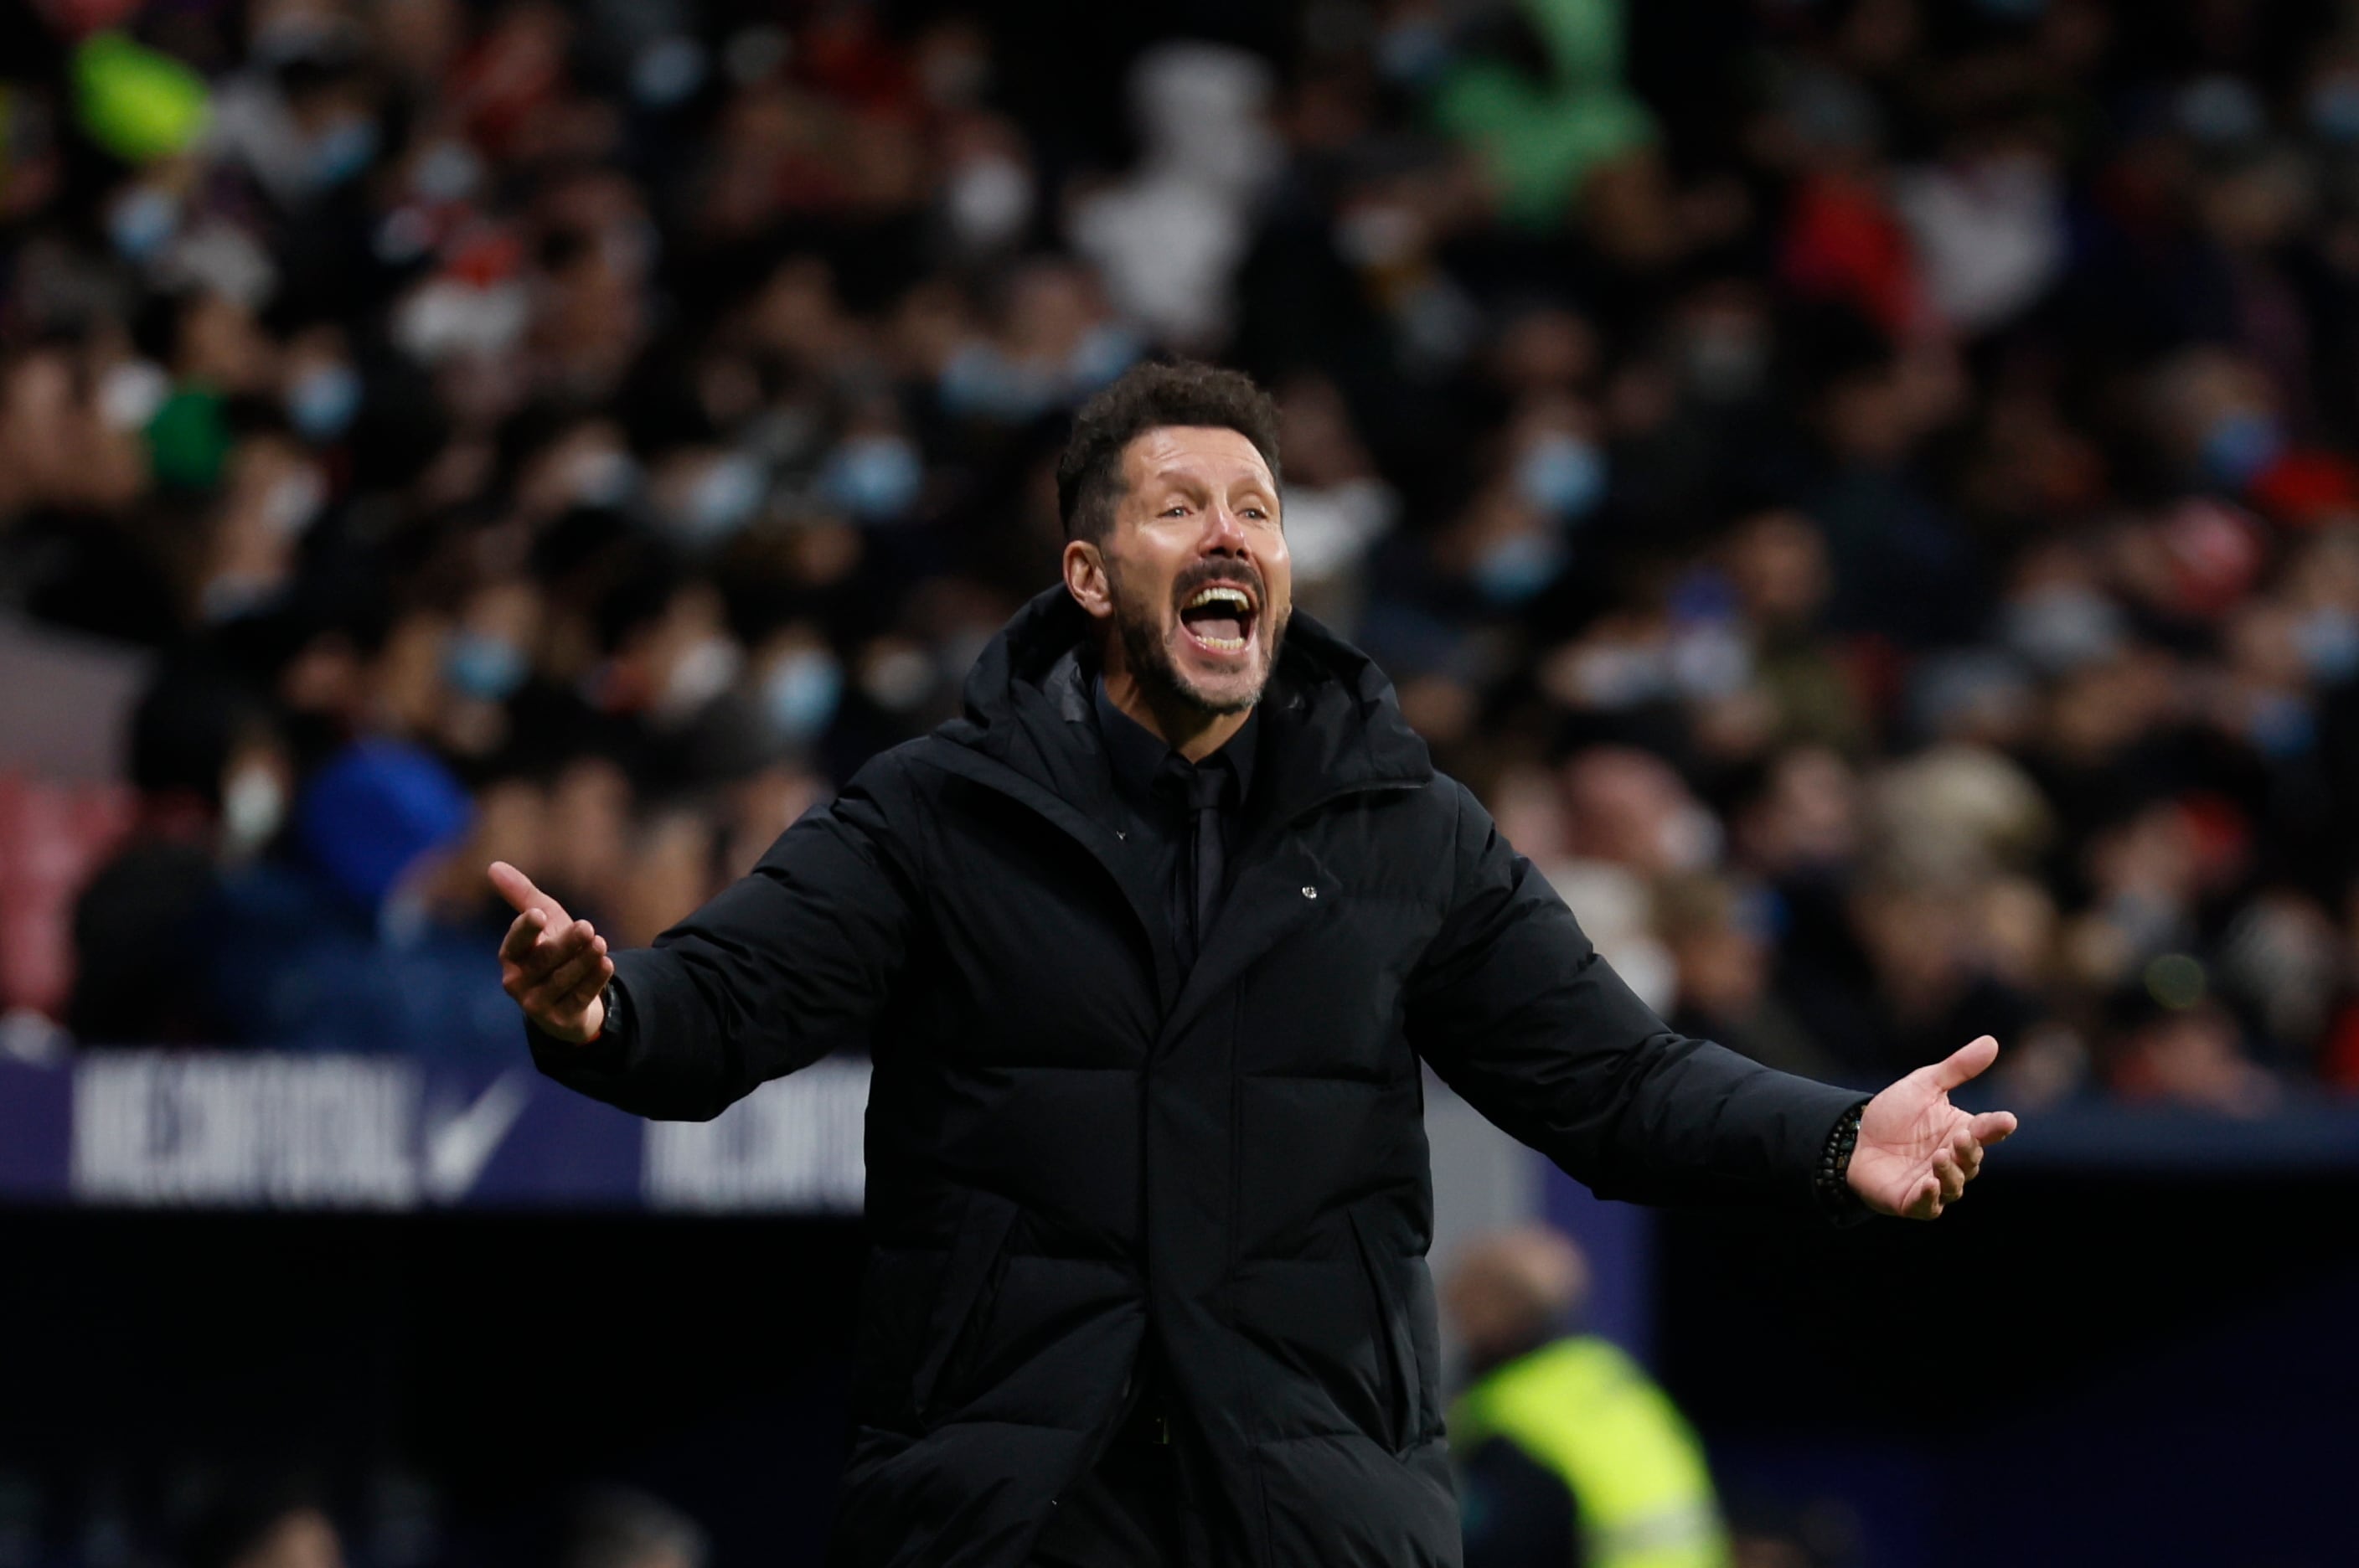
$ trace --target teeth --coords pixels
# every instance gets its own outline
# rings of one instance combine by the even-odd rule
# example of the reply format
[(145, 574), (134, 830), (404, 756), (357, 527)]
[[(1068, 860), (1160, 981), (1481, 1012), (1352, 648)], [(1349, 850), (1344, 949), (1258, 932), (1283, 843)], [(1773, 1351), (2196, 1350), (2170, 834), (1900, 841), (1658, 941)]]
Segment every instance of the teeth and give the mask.
[(1196, 640), (1204, 647), (1222, 651), (1241, 651), (1246, 647), (1246, 639), (1243, 637), (1212, 637), (1197, 636)]
[(1185, 608), (1194, 608), (1210, 604), (1222, 603), (1233, 604), (1242, 610), (1250, 609), (1250, 601), (1243, 591), (1234, 587), (1215, 585), (1205, 588), (1189, 601)]

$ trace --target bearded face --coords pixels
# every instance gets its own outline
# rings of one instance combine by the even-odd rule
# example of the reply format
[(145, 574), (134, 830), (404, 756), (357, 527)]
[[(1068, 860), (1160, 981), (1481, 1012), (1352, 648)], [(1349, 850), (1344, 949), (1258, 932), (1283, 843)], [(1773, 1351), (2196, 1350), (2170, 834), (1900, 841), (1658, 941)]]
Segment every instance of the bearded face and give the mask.
[(1121, 568), (1109, 560), (1108, 578), (1114, 603), (1114, 625), (1127, 669), (1156, 707), (1184, 705), (1212, 714), (1240, 713), (1257, 704), (1280, 651), (1289, 611), (1284, 605), (1272, 613), (1266, 581), (1250, 561), (1201, 562), (1186, 570), (1166, 593), (1136, 590)]
[(1258, 450), (1241, 433), (1223, 428), (1170, 427), (1142, 434), (1125, 452), (1125, 490), (1109, 534), (1097, 548), (1104, 583), (1104, 614), (1111, 619), (1122, 670), (1156, 709), (1213, 715), (1240, 713), (1258, 702), (1276, 662), (1290, 612), (1290, 568), (1274, 481)]

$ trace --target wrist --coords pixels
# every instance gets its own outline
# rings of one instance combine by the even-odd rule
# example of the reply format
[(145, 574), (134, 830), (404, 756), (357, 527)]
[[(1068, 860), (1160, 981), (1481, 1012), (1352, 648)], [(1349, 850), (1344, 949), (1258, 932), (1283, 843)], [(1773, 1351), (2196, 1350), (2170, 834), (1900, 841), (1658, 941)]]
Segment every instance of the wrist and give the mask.
[(1866, 1104), (1863, 1101), (1847, 1110), (1832, 1129), (1812, 1170), (1812, 1193), (1821, 1210), (1834, 1218), (1854, 1217), (1867, 1208), (1864, 1199), (1851, 1181), (1851, 1167)]
[(594, 1003), (598, 1021), (581, 1043), (585, 1046), (594, 1045), (610, 1040), (621, 1034), (623, 1028), (621, 992), (615, 980), (610, 977)]
[(532, 1026), (538, 1034), (560, 1045), (579, 1048), (596, 1044), (614, 1032), (616, 1026), (615, 989), (611, 979), (603, 992), (572, 1018), (531, 1018)]

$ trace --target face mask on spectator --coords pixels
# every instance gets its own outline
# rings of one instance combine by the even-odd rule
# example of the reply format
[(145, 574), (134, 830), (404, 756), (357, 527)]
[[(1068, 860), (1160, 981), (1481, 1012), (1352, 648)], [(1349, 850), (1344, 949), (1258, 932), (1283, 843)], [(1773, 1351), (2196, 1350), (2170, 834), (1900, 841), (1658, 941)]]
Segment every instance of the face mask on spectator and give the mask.
[(1117, 323), (1106, 322), (1089, 329), (1069, 356), (1066, 370), (1076, 394), (1085, 395), (1111, 383), (1139, 358), (1143, 346), (1130, 331)]
[(2340, 73), (2321, 81), (2309, 93), (2304, 108), (2310, 129), (2321, 140), (2337, 146), (2359, 142), (2359, 77)]
[(2180, 91), (2176, 106), (2180, 125), (2193, 139), (2213, 148), (2231, 147), (2255, 142), (2267, 127), (2267, 111), (2249, 84), (2235, 76), (2217, 74), (2200, 79)]
[(1476, 559), (1472, 576), (1480, 593), (1494, 604), (1514, 605), (1527, 602), (1552, 583), (1562, 566), (1563, 548), (1560, 541), (1539, 534), (1525, 532), (1511, 535), (1486, 545)]
[(2125, 633), (2120, 607), (2102, 594), (2076, 585), (2060, 584), (2036, 590), (2015, 598), (2002, 612), (2002, 633), (2008, 647), (2036, 667), (2049, 671), (2066, 670), (2107, 656), (2119, 647)]
[(887, 434), (854, 437), (843, 442), (829, 459), (821, 476), (821, 489), (830, 500), (863, 520), (880, 520), (901, 516), (915, 502), (923, 484), (923, 469), (916, 452), (906, 440)]
[(727, 635), (714, 633), (702, 638), (673, 662), (658, 706), (658, 714), (667, 719), (682, 719), (701, 711), (735, 681), (744, 664), (744, 654), (738, 644)]
[(1542, 437), (1525, 451), (1517, 462), (1517, 486), (1528, 500), (1562, 520), (1582, 517), (1595, 507), (1604, 492), (1607, 479), (1605, 457), (1593, 443), (1562, 432)]
[(353, 115), (340, 118), (311, 141), (306, 162), (306, 172), (313, 190), (327, 190), (341, 185), (366, 169), (376, 154), (380, 137), (375, 122), (364, 116)]
[(1750, 645), (1729, 622), (1692, 622), (1680, 629), (1670, 640), (1667, 660), (1673, 681), (1684, 691), (1697, 697), (1725, 697), (1745, 690), (1754, 675)]
[(454, 689), (470, 698), (495, 702), (505, 701), (522, 685), (529, 670), (523, 650), (508, 638), (478, 631), (462, 630), (452, 635), (447, 643), (443, 664), (445, 678)]
[(100, 378), (96, 405), (110, 427), (121, 430), (144, 430), (171, 394), (171, 382), (160, 367), (147, 360), (125, 360), (109, 366)]
[(481, 160), (465, 142), (454, 139), (440, 140), (417, 160), (412, 180), (419, 193), (434, 201), (449, 202), (463, 200), (474, 191), (484, 172)]
[(1387, 27), (1376, 41), (1375, 60), (1383, 76), (1395, 82), (1420, 88), (1438, 78), (1450, 62), (1449, 40), (1442, 24), (1432, 16), (1413, 13)]
[(180, 205), (171, 195), (144, 183), (127, 191), (109, 207), (106, 220), (109, 237), (118, 253), (132, 262), (143, 262), (159, 253), (179, 230)]
[(716, 545), (734, 536), (750, 521), (764, 500), (767, 478), (760, 463), (744, 453), (730, 452), (708, 463), (687, 495), (681, 519), (686, 534), (699, 545)]
[(2323, 606), (2306, 615), (2294, 629), (2294, 639), (2314, 678), (2325, 684), (2338, 683), (2359, 672), (2359, 615), (2337, 606)]
[(1031, 216), (1035, 200), (1034, 183), (1029, 169), (1013, 159), (996, 155), (969, 160), (952, 178), (945, 201), (950, 221), (960, 241), (969, 247), (984, 250), (1018, 238)]
[(2247, 718), (2247, 738), (2258, 753), (2272, 759), (2293, 759), (2311, 752), (2316, 739), (2316, 722), (2309, 703), (2303, 698), (2285, 693), (2266, 695), (2255, 703)]
[(989, 344), (971, 343), (952, 355), (943, 369), (937, 390), (944, 406), (952, 415), (984, 419), (1009, 423), (1021, 423), (1045, 411), (1057, 394), (1051, 379), (1029, 366), (1016, 366)]
[(832, 720), (841, 699), (843, 674), (838, 662), (826, 649), (804, 648), (785, 654), (773, 664), (763, 683), (763, 707), (774, 735), (789, 745), (802, 745), (819, 736)]
[(2282, 452), (2286, 441), (2280, 426), (2273, 417), (2256, 409), (2241, 409), (2223, 414), (2212, 423), (2201, 444), (2201, 461), (2204, 474), (2212, 483), (2232, 491), (2241, 491), (2267, 469)]
[(298, 537), (309, 529), (326, 500), (326, 484), (317, 470), (306, 464), (289, 473), (273, 486), (264, 505), (264, 517), (273, 529), (283, 538)]
[(637, 101), (655, 108), (669, 108), (684, 101), (704, 83), (711, 65), (703, 46), (692, 38), (676, 34), (660, 39), (642, 51), (632, 72), (632, 91)]
[(229, 779), (223, 791), (223, 847), (232, 856), (242, 856), (259, 849), (276, 835), (285, 819), (287, 803), (285, 788), (276, 771), (265, 766), (250, 766), (242, 768)]
[(318, 445), (335, 440), (350, 427), (359, 409), (364, 389), (356, 370), (341, 361), (317, 365), (301, 376), (287, 396), (287, 410), (290, 422), (305, 439)]
[(614, 507), (627, 503), (638, 491), (641, 476), (637, 464), (627, 453), (612, 448), (598, 448), (582, 454), (572, 465), (573, 491), (576, 499), (583, 506), (593, 507)]

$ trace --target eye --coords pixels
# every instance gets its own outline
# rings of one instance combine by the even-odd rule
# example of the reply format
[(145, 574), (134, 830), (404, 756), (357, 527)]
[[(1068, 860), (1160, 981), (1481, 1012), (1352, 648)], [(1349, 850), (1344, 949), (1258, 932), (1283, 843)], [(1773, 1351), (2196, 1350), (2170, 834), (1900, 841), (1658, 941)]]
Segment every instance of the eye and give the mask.
[(1245, 512), (1245, 516), (1260, 520), (1267, 520), (1268, 515), (1264, 508), (1257, 506), (1248, 506)]
[(1184, 505), (1176, 503), (1162, 511), (1159, 515), (1168, 517), (1172, 517), (1184, 516), (1187, 509)]

